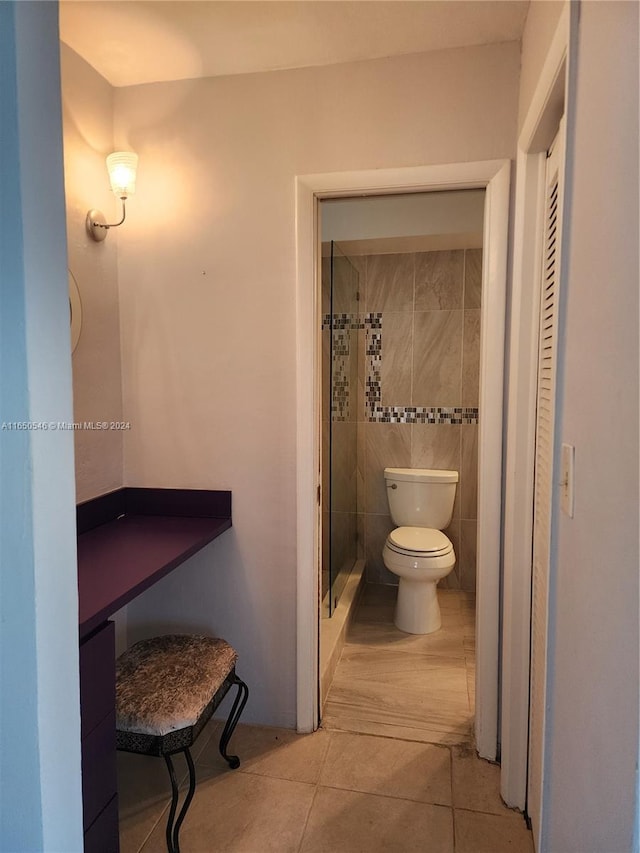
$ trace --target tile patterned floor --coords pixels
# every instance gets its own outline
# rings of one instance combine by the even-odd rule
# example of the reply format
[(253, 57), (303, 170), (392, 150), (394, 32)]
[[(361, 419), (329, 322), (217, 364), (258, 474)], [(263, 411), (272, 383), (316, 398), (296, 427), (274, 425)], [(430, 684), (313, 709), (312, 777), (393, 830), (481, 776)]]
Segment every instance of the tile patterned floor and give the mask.
[[(181, 833), (181, 853), (413, 853), (533, 853), (533, 845), (521, 815), (506, 808), (499, 799), (499, 767), (477, 759), (470, 740), (473, 705), (473, 652), (472, 605), (462, 593), (443, 595), (443, 636), (413, 638), (396, 631), (390, 623), (390, 592), (368, 588), (363, 598), (328, 700), (325, 727), (310, 735), (299, 735), (289, 730), (239, 725), (230, 745), (243, 761), (239, 770), (231, 771), (216, 751), (221, 725), (212, 722), (200, 737), (195, 751), (198, 789)], [(119, 773), (122, 853), (165, 853), (164, 833), (169, 788), (163, 761), (119, 754)], [(404, 643), (409, 660), (400, 665), (396, 657)], [(440, 668), (447, 687), (443, 690), (433, 679)], [(379, 706), (375, 712), (365, 710), (366, 699)], [(422, 711), (408, 705), (417, 700)]]
[(430, 635), (410, 635), (398, 630), (393, 623), (396, 589), (389, 586), (366, 586), (362, 596), (328, 695), (323, 714), (323, 727), (449, 745), (472, 742), (474, 705), (475, 645), (475, 622), (474, 601), (470, 594), (454, 590), (439, 590), (442, 619), (442, 629)]

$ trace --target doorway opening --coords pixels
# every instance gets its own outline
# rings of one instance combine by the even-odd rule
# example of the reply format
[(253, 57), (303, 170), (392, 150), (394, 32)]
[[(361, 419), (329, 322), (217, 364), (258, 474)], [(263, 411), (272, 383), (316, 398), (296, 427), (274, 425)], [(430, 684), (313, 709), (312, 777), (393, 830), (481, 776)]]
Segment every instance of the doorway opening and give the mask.
[(479, 582), (477, 604), (477, 677), (476, 744), (482, 757), (497, 757), (499, 604), (498, 599), (500, 564), (504, 339), (504, 321), (510, 164), (507, 160), (297, 177), (297, 263), (298, 283), (297, 316), (298, 344), (297, 358), (298, 422), (298, 659), (298, 731), (310, 731), (318, 726), (319, 642), (319, 618), (321, 503), (321, 342), (318, 321), (321, 309), (321, 274), (320, 203), (323, 199), (470, 189), (485, 190), (484, 205), (481, 325), (483, 330), (479, 358), (480, 386), (479, 399), (478, 456), (479, 464), (477, 569)]
[[(449, 743), (471, 741), (474, 704), (478, 409), (484, 189), (324, 200), (321, 204), (322, 452), (322, 595), (320, 641), (320, 714), (324, 723), (391, 732), (389, 714), (361, 698), (354, 685), (383, 692), (399, 679), (402, 668), (412, 660), (415, 672), (403, 710), (408, 733)], [(383, 471), (385, 467), (454, 470), (457, 478), (452, 517), (443, 532), (454, 549), (456, 565), (438, 584), (443, 626), (435, 636), (406, 636), (393, 625), (399, 578), (386, 567), (381, 553), (387, 536), (396, 526), (390, 517)], [(370, 646), (400, 653), (386, 677), (370, 677), (377, 667), (377, 654), (357, 656), (363, 670), (350, 668), (346, 684), (341, 684), (349, 649), (344, 651), (335, 688), (329, 693), (349, 625), (357, 608), (356, 626), (352, 628), (360, 653)], [(424, 691), (433, 713), (418, 708)], [(446, 674), (435, 671), (442, 658), (447, 657)], [(344, 689), (353, 694), (345, 706)], [(366, 600), (356, 607), (364, 587)]]

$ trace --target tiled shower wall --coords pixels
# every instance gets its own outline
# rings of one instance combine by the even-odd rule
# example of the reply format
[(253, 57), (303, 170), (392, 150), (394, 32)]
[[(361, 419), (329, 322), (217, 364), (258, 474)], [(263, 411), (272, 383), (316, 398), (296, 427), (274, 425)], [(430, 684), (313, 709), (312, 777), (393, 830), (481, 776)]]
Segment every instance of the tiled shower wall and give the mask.
[(353, 258), (360, 271), (360, 309), (366, 321), (360, 335), (362, 374), (359, 378), (358, 413), (358, 504), (359, 539), (366, 562), (366, 577), (369, 582), (397, 584), (398, 578), (385, 568), (381, 554), (386, 537), (394, 525), (389, 516), (383, 472), (384, 467), (425, 467), (454, 469), (460, 472), (452, 523), (445, 532), (454, 544), (457, 560), (455, 568), (441, 585), (469, 590), (475, 590), (477, 507), (477, 454), (482, 250), (473, 249), (416, 253), (362, 256)]

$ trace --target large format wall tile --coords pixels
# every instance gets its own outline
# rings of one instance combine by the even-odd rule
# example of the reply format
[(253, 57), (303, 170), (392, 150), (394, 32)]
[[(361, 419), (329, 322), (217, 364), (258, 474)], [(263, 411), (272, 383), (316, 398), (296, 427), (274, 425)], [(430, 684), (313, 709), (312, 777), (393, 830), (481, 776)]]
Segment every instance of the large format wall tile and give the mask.
[(331, 312), (331, 262), (330, 257), (323, 257), (321, 263), (321, 309), (323, 317)]
[(462, 589), (473, 592), (476, 590), (476, 556), (477, 534), (477, 520), (461, 520), (460, 570)]
[(406, 406), (411, 399), (412, 379), (413, 314), (409, 312), (384, 312), (383, 317), (383, 330), (381, 384), (381, 405), (386, 406)]
[(461, 434), (461, 481), (460, 485), (461, 497), (460, 513), (462, 518), (469, 519), (477, 518), (478, 459), (478, 424), (464, 424), (460, 426)]
[(480, 358), (480, 309), (464, 310), (464, 333), (463, 356), (462, 385), (462, 405), (467, 406), (477, 407), (479, 403), (479, 380)]
[(365, 491), (365, 513), (388, 514), (389, 510), (383, 473), (385, 467), (408, 467), (410, 463), (410, 457), (411, 429), (410, 425), (400, 424), (372, 423), (365, 424), (366, 448)]
[(462, 361), (462, 326), (463, 312), (458, 310), (442, 311), (415, 312), (414, 320), (413, 398), (411, 402), (415, 406), (456, 406), (461, 404), (460, 380)]
[(461, 460), (460, 435), (461, 426), (456, 424), (414, 424), (411, 428), (411, 468), (430, 468), (456, 470), (460, 472)]
[(365, 483), (366, 461), (366, 427), (365, 423), (357, 423), (357, 474), (356, 497), (356, 511), (359, 513), (365, 513)]
[[(369, 421), (365, 396), (367, 377), (372, 378), (371, 370), (378, 369), (379, 405), (396, 409), (419, 407), (477, 406), (482, 250), (457, 250), (353, 257), (351, 264), (338, 258), (336, 281), (351, 302), (333, 306), (359, 313), (364, 323), (372, 323), (371, 313), (380, 325), (371, 327), (381, 340), (379, 368), (366, 349), (366, 329), (350, 332), (352, 347), (357, 336), (358, 368), (357, 379), (351, 374), (349, 416), (359, 421), (355, 486), (357, 512), (361, 514), (360, 551), (370, 564), (367, 569), (368, 579), (396, 585), (398, 579), (384, 568), (380, 554), (390, 525), (383, 471), (385, 467), (427, 467), (453, 469), (460, 472), (450, 537), (459, 556), (455, 570), (445, 583), (456, 588), (463, 584), (462, 571), (466, 562), (466, 582), (469, 587), (476, 576), (470, 562), (474, 548), (463, 547), (459, 520), (475, 520), (477, 499), (477, 426), (452, 424), (402, 424)], [(342, 458), (345, 501), (354, 495), (352, 479), (346, 478), (347, 460)]]
[(322, 447), (321, 451), (322, 455), (322, 510), (329, 510), (330, 488), (330, 444), (329, 439), (330, 425), (328, 421), (322, 420)]
[(331, 563), (330, 567), (332, 583), (336, 581), (337, 577), (341, 572), (343, 578), (350, 572), (357, 558), (357, 513), (337, 512), (331, 512)]
[(366, 578), (367, 583), (377, 583), (393, 585), (397, 585), (399, 580), (397, 576), (387, 570), (383, 563), (382, 552), (387, 536), (395, 526), (388, 515), (365, 514), (365, 544)]
[(438, 587), (446, 589), (461, 589), (461, 583), (460, 545), (460, 531), (461, 521), (455, 516), (448, 527), (444, 531), (445, 535), (449, 538), (452, 543), (456, 557), (456, 562), (451, 572), (439, 582)]
[(358, 278), (357, 285), (357, 293), (359, 305), (358, 311), (363, 312), (365, 306), (367, 255), (350, 255), (350, 260), (356, 272)]
[[(328, 583), (330, 564), (331, 545), (330, 534), (331, 528), (329, 511), (323, 511), (322, 516), (322, 540), (323, 544), (322, 551), (323, 592), (322, 590), (323, 598), (328, 588)], [(325, 586), (325, 579), (326, 581), (326, 589)]]
[(414, 272), (414, 254), (409, 254), (370, 255), (367, 259), (366, 304), (366, 312), (401, 311), (411, 312), (413, 308)]
[(482, 249), (470, 249), (465, 251), (464, 301), (464, 305), (465, 309), (476, 309), (481, 307), (482, 273)]
[(420, 311), (444, 309), (459, 309), (463, 307), (463, 283), (464, 253), (461, 249), (451, 251), (439, 251), (418, 253), (416, 257), (415, 278), (415, 310)]
[(460, 518), (461, 478), (462, 480), (460, 433), (461, 425), (453, 424), (414, 424), (412, 427), (411, 468), (429, 468), (459, 471), (459, 481), (457, 485), (453, 511), (453, 518)]
[(357, 424), (349, 422), (333, 422), (332, 427), (331, 454), (331, 507), (332, 511), (355, 512), (356, 508), (357, 470)]
[(359, 289), (359, 273), (350, 260), (343, 256), (337, 255), (333, 261), (333, 276), (332, 303), (333, 313), (355, 313), (359, 310), (357, 296)]

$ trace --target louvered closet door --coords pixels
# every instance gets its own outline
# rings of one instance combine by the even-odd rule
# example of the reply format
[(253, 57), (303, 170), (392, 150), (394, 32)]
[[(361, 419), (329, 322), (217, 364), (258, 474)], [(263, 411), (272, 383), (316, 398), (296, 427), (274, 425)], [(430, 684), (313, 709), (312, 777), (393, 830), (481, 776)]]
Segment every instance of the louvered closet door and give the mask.
[(558, 300), (562, 195), (563, 189), (562, 171), (564, 159), (564, 120), (547, 158), (544, 233), (540, 313), (534, 500), (531, 655), (531, 677), (528, 785), (527, 810), (531, 819), (536, 849), (540, 850), (542, 782), (544, 771), (544, 742), (546, 703), (546, 663), (553, 470)]

